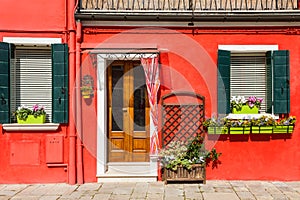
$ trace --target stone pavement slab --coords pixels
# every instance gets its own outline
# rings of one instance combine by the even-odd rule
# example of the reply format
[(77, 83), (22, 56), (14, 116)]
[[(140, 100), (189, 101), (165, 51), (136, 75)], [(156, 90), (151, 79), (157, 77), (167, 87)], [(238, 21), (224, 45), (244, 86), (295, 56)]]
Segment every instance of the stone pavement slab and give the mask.
[(59, 184), (0, 184), (0, 200), (66, 200), (70, 199), (75, 200), (96, 199), (103, 200), (174, 200), (260, 200), (300, 200), (300, 181), (287, 182), (273, 181), (210, 181), (208, 180), (206, 184), (185, 184), (165, 184), (162, 182), (149, 183), (145, 182), (131, 183), (88, 183), (80, 185), (71, 185), (63, 183)]

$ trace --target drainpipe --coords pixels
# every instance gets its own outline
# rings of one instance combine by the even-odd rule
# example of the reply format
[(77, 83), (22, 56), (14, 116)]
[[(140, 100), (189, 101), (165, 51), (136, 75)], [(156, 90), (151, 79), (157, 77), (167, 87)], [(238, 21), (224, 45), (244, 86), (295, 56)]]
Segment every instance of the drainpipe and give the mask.
[(80, 81), (81, 74), (80, 71), (81, 71), (80, 67), (81, 57), (80, 53), (82, 34), (81, 36), (82, 26), (82, 25), (80, 21), (81, 20), (77, 21), (76, 38), (76, 75), (77, 73), (76, 80), (76, 125), (78, 137), (77, 138), (77, 183), (79, 184), (83, 184), (84, 180), (83, 173), (83, 156), (82, 149), (83, 151), (82, 140), (83, 136), (82, 129), (82, 114), (81, 109), (82, 111), (81, 104)]
[(69, 93), (70, 91), (69, 98), (69, 176), (68, 183), (71, 184), (75, 184), (76, 182), (76, 150), (75, 152), (76, 146), (76, 135), (75, 122), (76, 116), (75, 118), (75, 113), (72, 106), (76, 104), (75, 100), (71, 94), (73, 94), (74, 90), (75, 82), (76, 71), (75, 70), (75, 37), (74, 18), (74, 14), (75, 0), (68, 0), (67, 9), (67, 13), (68, 13), (67, 17), (69, 36), (69, 89), (70, 87)]

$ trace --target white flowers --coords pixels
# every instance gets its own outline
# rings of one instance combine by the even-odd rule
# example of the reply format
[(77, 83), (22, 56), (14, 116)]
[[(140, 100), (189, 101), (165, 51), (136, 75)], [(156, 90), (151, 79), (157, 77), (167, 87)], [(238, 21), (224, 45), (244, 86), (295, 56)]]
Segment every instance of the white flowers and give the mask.
[(232, 96), (230, 102), (232, 103), (239, 104), (243, 104), (247, 103), (247, 99), (243, 96)]
[(18, 110), (27, 109), (29, 109), (27, 106), (23, 105), (22, 105), (18, 107)]

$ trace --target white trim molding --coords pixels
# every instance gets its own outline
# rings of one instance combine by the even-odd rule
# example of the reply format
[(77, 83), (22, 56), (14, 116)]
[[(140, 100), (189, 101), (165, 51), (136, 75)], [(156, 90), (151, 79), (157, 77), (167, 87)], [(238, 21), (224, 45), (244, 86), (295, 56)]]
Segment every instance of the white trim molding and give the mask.
[(226, 50), (234, 52), (263, 52), (275, 50), (278, 50), (278, 45), (218, 45), (218, 49), (222, 50)]
[[(10, 124), (2, 124), (3, 130), (7, 131), (57, 131), (59, 127), (60, 124), (54, 123), (36, 124), (20, 124), (14, 123)], [(23, 133), (25, 132), (21, 132)]]
[(3, 42), (12, 43), (16, 45), (47, 45), (54, 44), (54, 43), (58, 44), (62, 43), (62, 38), (44, 38), (26, 37), (3, 37)]

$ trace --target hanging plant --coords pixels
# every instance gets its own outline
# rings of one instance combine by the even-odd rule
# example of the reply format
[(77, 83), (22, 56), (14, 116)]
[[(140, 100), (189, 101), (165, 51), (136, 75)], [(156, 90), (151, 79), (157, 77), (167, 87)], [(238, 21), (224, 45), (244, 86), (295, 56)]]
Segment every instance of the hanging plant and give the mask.
[(83, 76), (83, 77), (81, 81), (81, 93), (83, 98), (89, 98), (93, 97), (94, 93), (94, 81), (92, 76), (90, 75), (87, 75)]

